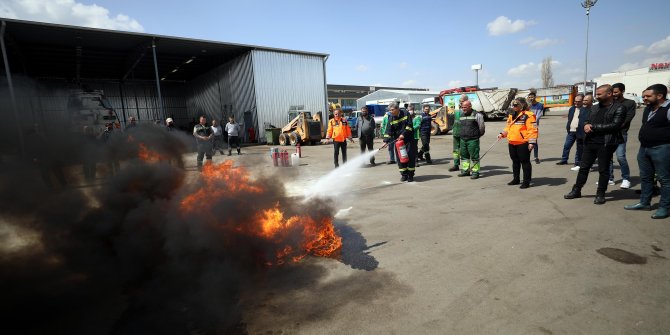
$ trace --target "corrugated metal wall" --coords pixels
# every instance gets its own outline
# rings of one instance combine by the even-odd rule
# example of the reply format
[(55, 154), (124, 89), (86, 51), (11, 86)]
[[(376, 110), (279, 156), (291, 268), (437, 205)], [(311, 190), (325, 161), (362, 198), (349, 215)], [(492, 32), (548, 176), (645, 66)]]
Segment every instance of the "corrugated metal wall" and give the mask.
[[(271, 51), (252, 50), (254, 80), (256, 91), (258, 125), (262, 130), (267, 123), (281, 128), (286, 124), (288, 112), (291, 106), (301, 105), (314, 114), (320, 110), (327, 119), (327, 109), (324, 65), (325, 59), (320, 56), (287, 53)], [(260, 132), (259, 136), (264, 137), (264, 131)]]
[[(254, 115), (250, 126), (245, 124), (245, 128), (252, 127), (258, 130), (255, 109), (255, 102), (254, 80), (251, 54), (247, 53), (195, 79), (188, 84), (187, 108), (189, 116), (194, 117), (201, 115), (207, 115), (209, 120), (213, 118), (227, 122), (227, 116), (234, 115), (237, 122), (244, 123), (244, 113), (249, 111)], [(245, 139), (248, 134), (245, 131)]]
[[(153, 82), (126, 82), (121, 86), (118, 82), (108, 81), (83, 81), (81, 86), (62, 80), (39, 80), (19, 76), (14, 79), (14, 87), (18, 108), (24, 127), (28, 127), (34, 123), (51, 124), (57, 124), (66, 123), (69, 117), (66, 112), (67, 104), (72, 92), (84, 87), (94, 90), (102, 90), (107, 100), (116, 111), (122, 123), (124, 119), (123, 114), (125, 110), (126, 119), (133, 115), (142, 123), (149, 123), (162, 118), (158, 106), (156, 86)], [(166, 83), (161, 85), (163, 99), (166, 115), (175, 118), (177, 124), (188, 125), (190, 119), (186, 107), (186, 100), (184, 96), (184, 84), (174, 83)], [(9, 116), (13, 118), (6, 78), (2, 77), (0, 81), (0, 103), (3, 119)], [(122, 94), (124, 99), (122, 104)]]

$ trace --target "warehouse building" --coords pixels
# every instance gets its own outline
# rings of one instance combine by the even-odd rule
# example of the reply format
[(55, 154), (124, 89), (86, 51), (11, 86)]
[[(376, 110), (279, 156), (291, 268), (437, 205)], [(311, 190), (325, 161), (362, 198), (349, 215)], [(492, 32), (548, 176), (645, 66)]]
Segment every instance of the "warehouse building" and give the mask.
[(264, 128), (269, 125), (282, 126), (287, 122), (288, 110), (302, 109), (314, 112), (327, 111), (327, 98), (325, 68), (327, 54), (137, 33), (105, 30), (16, 20), (2, 19), (2, 30), (0, 36), (4, 52), (0, 86), (0, 113), (5, 121), (1, 123), (5, 130), (25, 129), (36, 123), (48, 125), (68, 117), (67, 106), (75, 91), (102, 91), (107, 105), (114, 109), (122, 125), (132, 116), (142, 123), (154, 123), (172, 117), (180, 127), (186, 130), (199, 115), (206, 115), (210, 119), (225, 119), (232, 114), (244, 125), (246, 141), (264, 141)]

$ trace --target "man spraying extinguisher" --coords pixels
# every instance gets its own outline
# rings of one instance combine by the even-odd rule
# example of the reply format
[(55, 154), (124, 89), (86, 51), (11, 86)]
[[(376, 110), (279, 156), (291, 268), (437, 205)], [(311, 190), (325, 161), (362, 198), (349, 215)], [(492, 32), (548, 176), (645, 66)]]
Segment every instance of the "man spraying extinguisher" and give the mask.
[(414, 182), (415, 167), (417, 151), (417, 143), (414, 137), (413, 130), (412, 120), (406, 111), (401, 111), (396, 103), (391, 103), (388, 107), (390, 113), (384, 137), (384, 142), (388, 145), (394, 145), (396, 150), (397, 160), (402, 182), (406, 181), (410, 182)]

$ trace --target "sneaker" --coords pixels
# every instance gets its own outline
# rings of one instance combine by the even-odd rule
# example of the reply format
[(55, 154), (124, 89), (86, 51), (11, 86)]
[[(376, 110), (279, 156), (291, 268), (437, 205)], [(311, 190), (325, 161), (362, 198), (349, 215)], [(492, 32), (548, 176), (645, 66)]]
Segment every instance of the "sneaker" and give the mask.
[(631, 186), (631, 184), (629, 180), (624, 179), (621, 184), (620, 187), (620, 188), (625, 189), (629, 189)]
[[(609, 180), (608, 183), (608, 185), (612, 186), (616, 184), (615, 183), (613, 180)], [(595, 184), (598, 185), (599, 182), (597, 180)]]
[(572, 171), (579, 171), (580, 167), (579, 166), (575, 166), (570, 169)]
[(557, 165), (566, 165), (569, 163), (566, 161), (560, 161), (555, 164)]

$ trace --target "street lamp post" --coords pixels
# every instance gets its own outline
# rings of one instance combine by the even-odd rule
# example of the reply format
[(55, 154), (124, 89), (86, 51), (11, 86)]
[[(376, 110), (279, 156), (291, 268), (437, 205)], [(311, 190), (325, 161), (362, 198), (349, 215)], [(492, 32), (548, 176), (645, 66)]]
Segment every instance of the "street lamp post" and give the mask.
[(476, 65), (472, 65), (471, 68), (476, 74), (476, 81), (475, 86), (478, 87), (478, 71), (481, 70), (482, 70), (482, 64), (474, 64)]
[(583, 88), (584, 90), (584, 94), (588, 93), (587, 92), (586, 83), (587, 85), (588, 62), (588, 47), (589, 33), (590, 9), (596, 4), (598, 0), (585, 0), (581, 2), (582, 7), (586, 9), (586, 16), (587, 20), (586, 31), (586, 42), (585, 61), (584, 84)]

